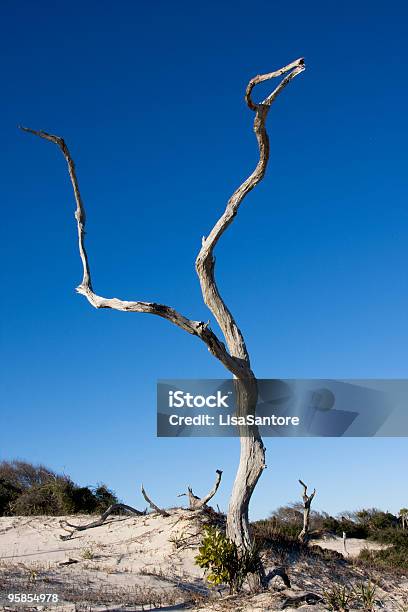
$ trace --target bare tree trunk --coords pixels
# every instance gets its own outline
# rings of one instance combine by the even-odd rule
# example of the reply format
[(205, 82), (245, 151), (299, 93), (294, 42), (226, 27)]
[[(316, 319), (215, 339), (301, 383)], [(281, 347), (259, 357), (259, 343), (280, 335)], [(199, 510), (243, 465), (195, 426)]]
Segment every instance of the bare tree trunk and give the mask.
[(303, 507), (303, 527), (298, 537), (299, 541), (306, 543), (309, 537), (309, 528), (310, 518), (311, 504), (316, 493), (316, 488), (310, 496), (307, 493), (307, 485), (301, 480), (298, 481), (304, 489), (303, 500), (304, 509)]
[[(236, 545), (241, 550), (251, 550), (253, 546), (249, 525), (249, 503), (256, 485), (265, 467), (265, 449), (257, 426), (239, 426), (240, 438), (240, 459), (230, 499), (227, 517), (227, 535)], [(236, 379), (234, 383), (236, 395), (237, 415), (245, 417), (255, 413), (258, 394), (256, 378), (252, 377), (247, 379)], [(258, 574), (249, 575), (248, 580), (251, 591), (257, 591), (265, 582), (265, 570), (260, 562)]]
[[(248, 509), (251, 496), (256, 485), (265, 467), (265, 449), (257, 426), (239, 426), (240, 438), (240, 460), (229, 504), (227, 520), (227, 535), (239, 547), (247, 548), (252, 545), (249, 530)], [(255, 414), (257, 398), (257, 385), (255, 377), (247, 379), (236, 379), (234, 383), (236, 395), (237, 415), (245, 417), (250, 414)]]

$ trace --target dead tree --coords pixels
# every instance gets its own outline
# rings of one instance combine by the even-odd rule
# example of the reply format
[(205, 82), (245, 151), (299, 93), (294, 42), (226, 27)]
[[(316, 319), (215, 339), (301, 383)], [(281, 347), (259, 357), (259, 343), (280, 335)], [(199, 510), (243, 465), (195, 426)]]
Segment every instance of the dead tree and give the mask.
[[(142, 301), (131, 301), (101, 296), (94, 292), (85, 244), (85, 212), (73, 159), (63, 138), (48, 133), (27, 128), (22, 129), (58, 145), (66, 160), (76, 202), (76, 213), (79, 249), (83, 270), (83, 278), (76, 290), (87, 299), (90, 304), (97, 309), (106, 308), (127, 312), (147, 313), (161, 317), (201, 340), (213, 356), (217, 358), (234, 377), (237, 397), (237, 415), (246, 415), (254, 412), (257, 400), (257, 385), (243, 335), (234, 318), (220, 294), (214, 275), (215, 265), (214, 250), (218, 242), (235, 217), (242, 202), (247, 195), (264, 177), (269, 159), (269, 140), (266, 128), (266, 120), (272, 104), (287, 85), (306, 68), (302, 57), (275, 72), (259, 75), (250, 80), (246, 89), (245, 100), (250, 110), (254, 112), (254, 129), (259, 149), (259, 161), (251, 174), (236, 190), (229, 200), (224, 211), (207, 236), (202, 238), (201, 249), (196, 260), (196, 270), (199, 278), (204, 301), (219, 325), (227, 346), (210, 328), (209, 323), (193, 320), (164, 304)], [(249, 531), (248, 508), (252, 494), (265, 466), (265, 449), (257, 427), (249, 426), (239, 428), (241, 448), (239, 464), (230, 500), (227, 518), (227, 534), (241, 550), (251, 548), (251, 539)], [(251, 97), (256, 84), (285, 75), (275, 89), (261, 102), (255, 102)]]
[(122, 512), (137, 516), (142, 516), (146, 515), (146, 510), (140, 511), (128, 505), (120, 503), (115, 503), (110, 506), (101, 516), (100, 518), (84, 525), (75, 525), (70, 523), (65, 520), (60, 520), (59, 523), (62, 528), (70, 534), (67, 536), (60, 536), (62, 540), (70, 539), (75, 531), (81, 531), (102, 526), (108, 517), (113, 513)]
[(192, 489), (189, 485), (187, 493), (182, 493), (177, 497), (188, 496), (189, 500), (189, 510), (196, 510), (204, 508), (216, 493), (219, 487), (221, 480), (222, 474), (222, 470), (216, 470), (216, 480), (211, 490), (204, 497), (200, 498), (194, 494)]
[(316, 488), (310, 496), (307, 493), (307, 485), (303, 481), (299, 479), (299, 482), (302, 486), (304, 490), (303, 497), (303, 527), (301, 531), (298, 536), (299, 541), (305, 543), (308, 541), (309, 535), (310, 515), (312, 501), (316, 493)]

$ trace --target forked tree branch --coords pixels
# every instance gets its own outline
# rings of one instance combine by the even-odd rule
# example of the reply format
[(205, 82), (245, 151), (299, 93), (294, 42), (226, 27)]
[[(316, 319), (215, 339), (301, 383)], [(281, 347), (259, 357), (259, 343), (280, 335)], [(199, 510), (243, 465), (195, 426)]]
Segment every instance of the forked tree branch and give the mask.
[(307, 494), (307, 486), (303, 481), (299, 479), (299, 482), (302, 486), (304, 490), (303, 496), (302, 496), (305, 508), (309, 508), (316, 494), (316, 489), (314, 489), (312, 494), (310, 495)]
[[(196, 261), (196, 268), (200, 282), (204, 301), (216, 319), (222, 331), (231, 354), (246, 363), (248, 372), (250, 375), (250, 361), (242, 333), (222, 298), (218, 290), (214, 274), (215, 260), (213, 254), (214, 249), (219, 239), (232, 222), (245, 196), (261, 181), (264, 176), (269, 158), (269, 140), (265, 126), (267, 117), (271, 104), (290, 81), (305, 69), (304, 60), (301, 58), (274, 72), (256, 76), (249, 83), (246, 90), (245, 99), (250, 109), (255, 111), (254, 130), (258, 142), (259, 152), (259, 160), (256, 167), (249, 177), (238, 187), (229, 200), (224, 212), (218, 220), (208, 236), (203, 238), (202, 246)], [(252, 91), (256, 84), (279, 76), (289, 72), (271, 94), (260, 103), (254, 103), (251, 97)]]
[[(56, 144), (65, 157), (76, 203), (75, 217), (77, 222), (78, 240), (79, 251), (83, 268), (83, 278), (76, 290), (85, 297), (94, 308), (107, 308), (129, 312), (138, 312), (152, 314), (162, 317), (191, 334), (200, 338), (207, 346), (210, 352), (237, 378), (246, 377), (251, 374), (249, 357), (242, 334), (229, 310), (220, 295), (215, 280), (213, 251), (219, 239), (234, 218), (243, 199), (263, 178), (269, 157), (269, 142), (265, 127), (266, 118), (271, 104), (283, 88), (298, 74), (304, 70), (304, 60), (300, 59), (277, 71), (255, 77), (248, 83), (245, 98), (249, 108), (255, 111), (254, 129), (258, 142), (260, 158), (253, 172), (232, 195), (223, 214), (217, 222), (207, 238), (203, 238), (201, 249), (196, 261), (196, 267), (200, 282), (204, 300), (216, 319), (222, 331), (228, 346), (229, 353), (224, 344), (204, 322), (191, 320), (168, 306), (152, 302), (121, 300), (117, 298), (108, 298), (100, 296), (93, 291), (90, 268), (85, 243), (85, 230), (86, 216), (73, 159), (63, 137), (25, 127), (19, 128), (25, 131)], [(266, 99), (259, 104), (252, 102), (251, 93), (257, 83), (285, 74), (289, 73)]]
[(238, 377), (241, 373), (243, 367), (238, 359), (234, 359), (228, 352), (225, 346), (212, 331), (206, 323), (189, 319), (170, 307), (165, 305), (152, 302), (121, 300), (117, 298), (107, 298), (99, 296), (93, 291), (90, 268), (85, 243), (85, 231), (86, 215), (77, 177), (74, 162), (69, 150), (63, 138), (43, 131), (37, 131), (27, 127), (19, 126), (22, 131), (30, 133), (55, 144), (59, 147), (65, 158), (68, 165), (68, 170), (75, 197), (76, 205), (75, 217), (77, 222), (79, 252), (83, 268), (83, 278), (76, 291), (86, 297), (89, 303), (96, 308), (106, 308), (128, 312), (138, 312), (156, 315), (165, 319), (191, 334), (200, 338), (207, 346), (210, 352), (230, 371)]
[(177, 497), (188, 496), (189, 500), (189, 510), (195, 510), (200, 509), (205, 507), (210, 500), (214, 497), (220, 485), (223, 471), (218, 469), (216, 471), (216, 479), (214, 484), (211, 490), (204, 497), (200, 498), (193, 493), (192, 487), (188, 487), (188, 492), (180, 494)]

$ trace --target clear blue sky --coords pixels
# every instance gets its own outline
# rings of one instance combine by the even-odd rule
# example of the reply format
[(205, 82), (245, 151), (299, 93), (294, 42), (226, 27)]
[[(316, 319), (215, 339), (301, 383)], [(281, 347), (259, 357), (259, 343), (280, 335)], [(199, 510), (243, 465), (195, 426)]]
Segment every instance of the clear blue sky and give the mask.
[[(283, 92), (270, 114), (271, 159), (267, 178), (247, 199), (234, 224), (217, 248), (217, 277), (224, 296), (245, 333), (258, 377), (324, 377), (328, 378), (407, 377), (408, 320), (407, 253), (408, 220), (406, 167), (407, 117), (406, 40), (407, 4), (402, 2), (183, 2), (16, 2), (4, 0), (1, 5), (1, 63), (2, 277), (1, 325), (3, 354), (0, 458), (20, 457), (65, 471), (83, 485), (105, 480), (126, 502), (144, 506), (138, 490), (142, 480), (158, 504), (176, 504), (176, 495), (191, 483), (200, 494), (212, 484), (215, 468), (224, 468), (224, 483), (216, 501), (225, 509), (238, 459), (238, 439), (157, 439), (155, 435), (155, 386), (157, 378), (224, 377), (225, 373), (200, 342), (162, 320), (144, 315), (95, 310), (73, 291), (81, 276), (73, 214), (74, 204), (63, 158), (54, 146), (17, 131), (18, 123), (64, 135), (75, 158), (88, 214), (88, 246), (96, 291), (103, 295), (168, 303), (195, 319), (208, 319), (193, 266), (202, 236), (210, 230), (230, 194), (253, 167), (257, 158), (251, 113), (242, 101), (247, 80), (305, 55), (308, 69)], [(299, 495), (298, 476), (317, 488), (316, 506), (334, 513), (350, 508), (377, 505), (394, 511), (406, 503), (407, 440), (402, 439), (291, 439), (266, 441), (268, 466), (253, 497), (252, 517), (260, 517)]]

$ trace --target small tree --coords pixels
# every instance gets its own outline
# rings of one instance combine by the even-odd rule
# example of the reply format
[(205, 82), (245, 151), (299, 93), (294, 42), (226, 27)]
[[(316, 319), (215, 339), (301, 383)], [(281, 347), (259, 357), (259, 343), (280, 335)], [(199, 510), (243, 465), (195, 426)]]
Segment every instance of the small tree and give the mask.
[[(220, 361), (234, 378), (235, 383), (238, 417), (254, 413), (258, 395), (256, 378), (251, 368), (249, 355), (242, 333), (219, 291), (214, 275), (215, 267), (214, 248), (235, 217), (244, 198), (264, 178), (269, 158), (269, 140), (266, 128), (266, 120), (272, 104), (288, 83), (306, 68), (302, 57), (275, 72), (259, 75), (250, 80), (246, 89), (245, 98), (247, 105), (255, 114), (254, 129), (259, 149), (259, 160), (254, 170), (231, 196), (224, 211), (207, 236), (202, 238), (202, 245), (196, 261), (196, 269), (201, 287), (203, 299), (220, 327), (227, 346), (211, 329), (208, 323), (190, 319), (167, 305), (143, 301), (132, 301), (103, 297), (94, 292), (87, 252), (85, 246), (85, 212), (73, 159), (63, 138), (45, 132), (22, 127), (22, 131), (29, 132), (53, 143), (59, 147), (66, 160), (76, 202), (75, 216), (77, 223), (79, 249), (83, 270), (83, 278), (76, 290), (87, 299), (90, 304), (97, 309), (106, 308), (127, 312), (149, 313), (163, 318), (204, 342), (210, 353)], [(265, 466), (265, 449), (257, 426), (244, 426), (239, 428), (241, 447), (240, 460), (230, 500), (227, 517), (227, 535), (242, 553), (251, 549), (252, 545), (249, 529), (248, 510), (251, 496)], [(272, 92), (262, 102), (253, 102), (252, 93), (256, 84), (286, 75)]]

